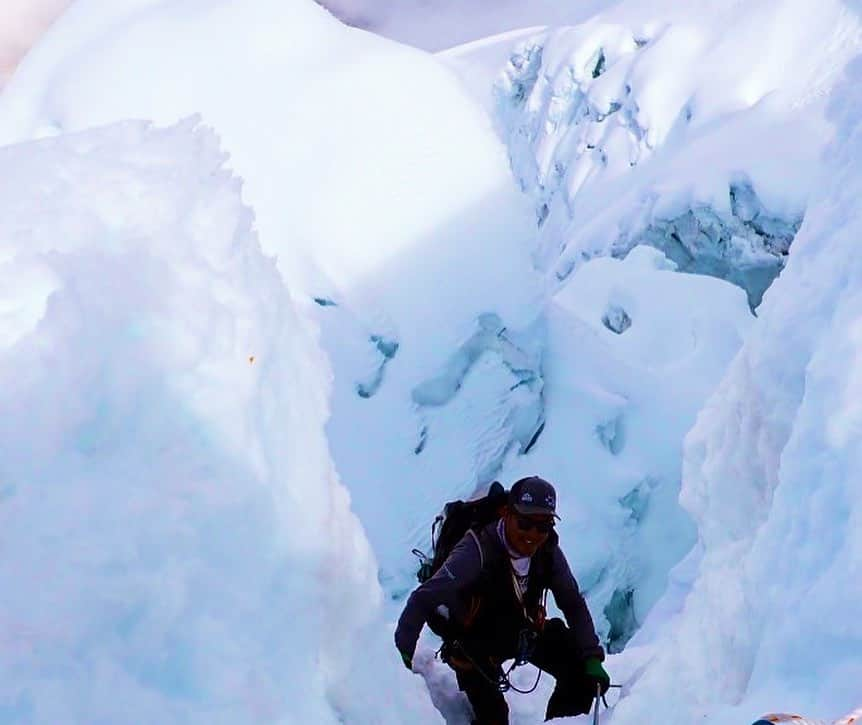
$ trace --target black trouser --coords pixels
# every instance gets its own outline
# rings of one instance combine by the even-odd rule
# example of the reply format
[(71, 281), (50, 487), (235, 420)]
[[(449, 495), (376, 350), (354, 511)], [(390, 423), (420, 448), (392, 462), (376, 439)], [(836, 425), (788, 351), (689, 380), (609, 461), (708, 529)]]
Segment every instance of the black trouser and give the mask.
[[(572, 639), (571, 633), (562, 620), (555, 618), (548, 621), (537, 639), (528, 661), (556, 679), (556, 685), (547, 706), (546, 720), (558, 717), (571, 716), (590, 712), (596, 694), (594, 682), (584, 675), (584, 662)], [(452, 648), (452, 654), (463, 660), (464, 652), (482, 669), (459, 669), (450, 664), (455, 671), (459, 687), (467, 696), (473, 708), (476, 725), (508, 725), (508, 707), (504, 697), (494, 682), (500, 677), (502, 660), (514, 657), (514, 652), (494, 655), (488, 654), (489, 646), (483, 647), (482, 641), (464, 639), (461, 653), (457, 647)]]

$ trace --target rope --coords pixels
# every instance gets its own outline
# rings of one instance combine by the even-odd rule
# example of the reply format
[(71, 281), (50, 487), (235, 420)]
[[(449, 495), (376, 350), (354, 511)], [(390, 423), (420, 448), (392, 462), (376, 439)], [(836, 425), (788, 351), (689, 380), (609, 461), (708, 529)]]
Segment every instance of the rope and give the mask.
[(507, 672), (504, 677), (508, 685), (508, 688), (520, 694), (529, 694), (536, 690), (540, 681), (543, 672), (542, 668), (538, 668), (538, 674), (536, 680), (531, 688), (527, 690), (520, 690), (512, 684), (509, 678), (509, 674), (514, 670), (517, 665), (517, 661), (513, 663)]
[[(474, 658), (470, 654), (459, 640), (452, 640), (449, 644), (459, 650), (485, 681), (500, 691), (505, 692), (511, 689), (520, 694), (531, 694), (537, 688), (544, 670), (537, 667), (538, 674), (535, 682), (529, 690), (520, 690), (512, 684), (509, 676), (514, 669), (526, 662), (520, 662), (516, 659), (506, 672), (501, 674), (496, 678), (490, 677)], [(598, 685), (596, 701), (596, 710), (600, 699), (606, 708), (610, 709), (605, 696), (600, 692), (602, 686)], [(608, 688), (622, 688), (623, 684), (610, 684)], [(443, 649), (442, 645), (438, 655)]]
[(451, 645), (459, 650), (462, 654), (476, 670), (486, 682), (493, 686), (501, 692), (505, 692), (511, 689), (520, 694), (530, 694), (537, 688), (543, 672), (539, 667), (536, 681), (529, 690), (520, 690), (512, 684), (509, 676), (514, 669), (521, 664), (525, 664), (516, 659), (506, 672), (502, 673), (496, 678), (490, 677), (474, 658), (467, 651), (459, 640), (452, 640)]

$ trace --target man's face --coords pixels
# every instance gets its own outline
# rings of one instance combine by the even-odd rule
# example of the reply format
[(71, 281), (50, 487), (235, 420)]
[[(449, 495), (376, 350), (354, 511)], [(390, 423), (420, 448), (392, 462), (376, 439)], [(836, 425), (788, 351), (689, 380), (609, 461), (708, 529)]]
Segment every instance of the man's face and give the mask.
[(505, 532), (509, 544), (514, 551), (523, 556), (533, 556), (541, 545), (545, 543), (554, 524), (554, 517), (550, 515), (525, 515), (517, 513), (514, 509), (508, 508), (504, 518)]

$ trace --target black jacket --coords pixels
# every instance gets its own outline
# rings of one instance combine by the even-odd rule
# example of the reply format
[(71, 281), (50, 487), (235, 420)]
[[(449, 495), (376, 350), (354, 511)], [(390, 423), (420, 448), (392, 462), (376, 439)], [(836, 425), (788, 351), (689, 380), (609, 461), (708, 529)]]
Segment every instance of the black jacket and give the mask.
[(545, 590), (550, 590), (571, 631), (581, 657), (604, 657), (590, 614), (554, 533), (532, 558), (528, 587), (521, 604), (516, 596), (508, 553), (494, 522), (477, 533), (469, 531), (456, 546), (437, 573), (412, 593), (399, 620), (395, 634), (396, 645), (402, 653), (412, 656), (422, 627), (426, 623), (445, 639), (457, 637), (479, 643), (488, 654), (513, 655), (518, 632), (530, 623), (525, 613), (532, 618)]

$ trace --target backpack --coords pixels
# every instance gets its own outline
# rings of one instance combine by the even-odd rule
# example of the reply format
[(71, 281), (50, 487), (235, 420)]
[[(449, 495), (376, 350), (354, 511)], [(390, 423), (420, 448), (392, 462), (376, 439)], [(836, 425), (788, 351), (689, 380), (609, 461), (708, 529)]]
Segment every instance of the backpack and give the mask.
[(493, 481), (486, 496), (470, 501), (457, 500), (446, 503), (442, 513), (436, 517), (432, 525), (431, 536), (432, 551), (430, 557), (415, 548), (412, 553), (420, 559), (420, 565), (416, 575), (420, 584), (431, 578), (442, 566), (455, 546), (470, 529), (477, 531), (500, 517), (502, 507), (507, 503), (507, 492), (499, 482)]

